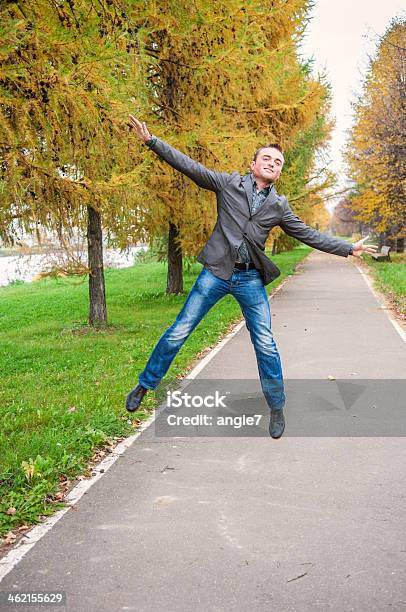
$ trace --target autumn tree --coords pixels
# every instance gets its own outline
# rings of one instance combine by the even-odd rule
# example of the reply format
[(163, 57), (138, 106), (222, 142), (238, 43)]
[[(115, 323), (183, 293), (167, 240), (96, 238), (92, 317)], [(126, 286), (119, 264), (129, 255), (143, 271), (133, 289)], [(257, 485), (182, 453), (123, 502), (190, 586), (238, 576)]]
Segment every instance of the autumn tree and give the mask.
[(406, 228), (406, 31), (406, 22), (401, 19), (394, 19), (379, 43), (375, 57), (371, 60), (361, 95), (354, 105), (354, 122), (347, 150), (347, 158), (351, 176), (356, 182), (350, 205), (356, 213), (359, 220), (368, 223), (381, 237), (381, 242), (397, 242), (398, 251), (403, 251)]
[[(296, 183), (296, 191), (290, 188), (290, 195), (300, 195), (303, 201), (308, 189), (304, 186), (310, 175), (315, 150), (325, 138), (329, 128), (324, 116), (327, 94), (325, 85), (311, 77), (308, 65), (299, 60), (298, 46), (306, 25), (311, 4), (308, 0), (277, 0), (271, 4), (261, 0), (226, 0), (221, 3), (212, 3), (202, 0), (192, 3), (181, 0), (167, 0), (158, 4), (146, 1), (144, 10), (137, 9), (134, 19), (140, 26), (138, 33), (144, 68), (148, 75), (150, 113), (144, 117), (151, 130), (181, 150), (208, 166), (227, 171), (247, 171), (254, 151), (265, 142), (279, 141), (287, 149), (288, 159), (285, 172)], [(168, 254), (168, 292), (182, 291), (182, 254), (195, 255), (207, 238), (215, 220), (215, 203), (212, 195), (199, 189), (154, 157), (147, 201), (141, 211), (139, 229), (144, 228), (150, 236), (167, 234)], [(302, 152), (301, 161), (288, 151)], [(143, 112), (135, 103), (135, 114)]]
[(0, 204), (0, 226), (3, 237), (12, 237), (19, 228), (30, 231), (39, 226), (66, 233), (78, 228), (88, 235), (89, 264), (90, 322), (106, 320), (102, 251), (102, 227), (121, 247), (140, 238), (166, 235), (168, 261), (168, 292), (182, 291), (182, 255), (195, 255), (208, 237), (215, 219), (215, 199), (135, 144), (128, 146), (127, 123), (128, 109), (143, 116), (153, 131), (208, 166), (246, 172), (253, 152), (262, 143), (279, 140), (287, 151), (286, 179), (281, 188), (303, 212), (310, 202), (306, 195), (321, 188), (310, 180), (314, 153), (327, 136), (326, 86), (311, 77), (308, 65), (299, 59), (298, 46), (308, 19), (310, 0), (277, 0), (271, 4), (262, 0), (227, 0), (215, 4), (200, 0), (192, 4), (183, 0), (152, 1), (84, 0), (43, 1), (35, 2), (8, 2), (1, 11), (1, 34), (5, 43), (1, 51), (0, 106), (2, 200)]
[(105, 322), (107, 318), (103, 270), (102, 225), (124, 238), (137, 223), (137, 202), (143, 195), (136, 155), (129, 152), (127, 116), (130, 100), (141, 97), (145, 80), (140, 68), (136, 34), (128, 17), (126, 3), (114, 0), (71, 0), (54, 2), (50, 0), (28, 1), (2, 3), (0, 17), (0, 31), (2, 42), (0, 58), (0, 178), (2, 194), (0, 205), (0, 229), (3, 239), (10, 240), (21, 230), (31, 232), (39, 226), (67, 234), (77, 227), (87, 234), (90, 302), (89, 319), (91, 324)]
[[(336, 183), (336, 177), (329, 167), (330, 160), (326, 152), (326, 147), (331, 133), (332, 125), (330, 118), (330, 104), (331, 100), (329, 87), (325, 83), (323, 95), (320, 100), (320, 107), (314, 117), (313, 122), (308, 128), (299, 132), (292, 144), (285, 154), (285, 165), (283, 173), (278, 183), (278, 190), (287, 197), (294, 211), (308, 224), (317, 226), (325, 229), (330, 219), (325, 204), (326, 195)], [(297, 240), (283, 233), (280, 228), (276, 228), (272, 233), (271, 239), (274, 253), (278, 251), (288, 250), (297, 244)]]

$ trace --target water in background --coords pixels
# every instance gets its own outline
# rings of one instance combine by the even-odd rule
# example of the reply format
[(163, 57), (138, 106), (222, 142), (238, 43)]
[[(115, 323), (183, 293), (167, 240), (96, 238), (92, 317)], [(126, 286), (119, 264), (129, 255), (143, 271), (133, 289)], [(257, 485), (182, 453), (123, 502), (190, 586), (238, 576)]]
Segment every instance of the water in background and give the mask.
[[(31, 282), (34, 277), (46, 269), (49, 262), (49, 257), (44, 254), (36, 254), (32, 255), (24, 255), (0, 257), (0, 286), (4, 286), (16, 281)], [(125, 252), (107, 248), (104, 252), (104, 264), (105, 268), (111, 267), (116, 268), (121, 268), (133, 266), (137, 255), (140, 251), (147, 250), (148, 246), (139, 246), (131, 248)]]

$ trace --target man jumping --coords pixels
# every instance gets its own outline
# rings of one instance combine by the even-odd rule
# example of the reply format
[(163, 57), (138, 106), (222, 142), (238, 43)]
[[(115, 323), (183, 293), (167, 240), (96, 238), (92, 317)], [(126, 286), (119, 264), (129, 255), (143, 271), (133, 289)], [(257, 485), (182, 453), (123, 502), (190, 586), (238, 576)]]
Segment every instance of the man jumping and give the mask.
[(285, 197), (277, 194), (274, 184), (281, 175), (285, 157), (279, 144), (266, 144), (257, 150), (250, 165), (251, 173), (243, 176), (236, 172), (227, 173), (210, 170), (151, 134), (146, 125), (130, 114), (130, 123), (141, 140), (162, 159), (195, 182), (198, 186), (215, 192), (217, 199), (217, 220), (211, 236), (196, 259), (204, 265), (173, 325), (161, 336), (139, 378), (138, 385), (127, 395), (126, 408), (130, 413), (138, 409), (146, 392), (156, 388), (183, 344), (208, 311), (225, 295), (231, 294), (240, 304), (255, 351), (262, 390), (271, 412), (269, 430), (272, 438), (281, 438), (285, 427), (284, 408), (285, 397), (281, 361), (271, 329), (271, 314), (265, 286), (279, 276), (280, 271), (264, 253), (265, 244), (272, 227), (279, 226), (289, 235), (316, 249), (344, 257), (350, 255), (361, 256), (362, 252), (374, 253), (377, 247), (363, 245), (364, 239), (353, 245), (347, 242), (320, 232), (308, 226), (293, 213)]

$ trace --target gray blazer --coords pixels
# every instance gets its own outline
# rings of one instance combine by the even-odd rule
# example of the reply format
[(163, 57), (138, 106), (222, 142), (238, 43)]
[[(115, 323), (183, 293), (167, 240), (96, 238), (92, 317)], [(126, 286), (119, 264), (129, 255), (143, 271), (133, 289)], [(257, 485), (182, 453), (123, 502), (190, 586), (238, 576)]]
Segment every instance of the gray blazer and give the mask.
[(147, 144), (152, 151), (174, 168), (190, 178), (199, 186), (215, 192), (217, 199), (217, 221), (210, 237), (204, 247), (197, 256), (197, 260), (204, 265), (217, 277), (226, 280), (231, 277), (239, 246), (245, 237), (252, 261), (263, 276), (264, 284), (268, 284), (280, 275), (279, 269), (264, 253), (265, 243), (272, 228), (279, 225), (285, 233), (316, 249), (341, 256), (348, 257), (352, 244), (320, 232), (308, 226), (293, 213), (286, 198), (278, 195), (274, 185), (262, 206), (252, 216), (250, 212), (252, 201), (252, 182), (251, 175), (241, 176), (238, 172), (227, 173), (210, 170), (177, 150), (154, 135)]

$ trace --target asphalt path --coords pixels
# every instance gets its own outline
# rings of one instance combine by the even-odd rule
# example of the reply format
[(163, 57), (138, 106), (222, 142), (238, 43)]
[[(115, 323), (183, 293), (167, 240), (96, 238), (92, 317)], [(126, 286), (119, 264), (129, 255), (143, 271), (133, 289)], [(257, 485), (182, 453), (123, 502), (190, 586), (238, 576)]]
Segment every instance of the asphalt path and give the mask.
[[(315, 251), (271, 301), (272, 322), (287, 381), (286, 434), (278, 441), (265, 434), (216, 436), (205, 433), (175, 437), (158, 435), (154, 422), (117, 461), (3, 579), (0, 591), (42, 592), (64, 590), (67, 604), (57, 608), (76, 612), (151, 611), (277, 611), (404, 611), (406, 607), (406, 461), (405, 398), (406, 346), (352, 261)], [(220, 380), (236, 389), (232, 414), (247, 405), (265, 416), (266, 406), (257, 386), (256, 361), (245, 326), (222, 347), (199, 373), (196, 382), (214, 391)], [(46, 610), (44, 606), (8, 605), (3, 610)]]

